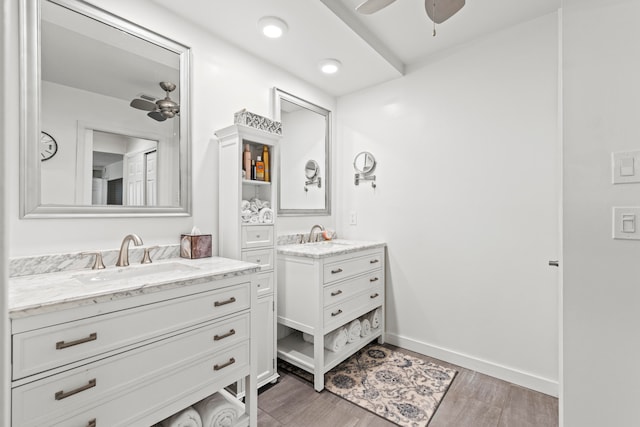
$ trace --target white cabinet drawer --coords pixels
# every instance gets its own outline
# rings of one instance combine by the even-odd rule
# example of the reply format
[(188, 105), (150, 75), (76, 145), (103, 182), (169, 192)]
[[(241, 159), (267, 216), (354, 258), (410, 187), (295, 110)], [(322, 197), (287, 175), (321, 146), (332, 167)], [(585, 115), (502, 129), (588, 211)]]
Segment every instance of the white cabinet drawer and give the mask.
[(382, 305), (384, 301), (384, 285), (378, 282), (367, 291), (324, 309), (324, 329), (325, 333), (347, 323), (348, 322), (378, 306)]
[(113, 350), (180, 329), (187, 326), (204, 322), (250, 308), (250, 283), (247, 282), (212, 291), (104, 315), (89, 318), (13, 335), (13, 376), (14, 380)]
[(376, 269), (378, 269), (382, 266), (383, 258), (383, 252), (376, 252), (366, 256), (349, 259), (327, 264), (326, 264), (323, 269), (324, 284), (330, 283), (350, 277)]
[[(178, 383), (183, 383), (182, 374), (180, 380), (167, 386), (167, 391), (151, 385), (160, 378), (173, 375), (179, 371), (189, 371), (188, 367), (193, 365), (194, 375), (189, 376), (192, 382), (186, 388), (224, 376), (227, 372), (248, 366), (249, 360), (249, 313), (203, 327), (129, 351), (31, 383), (14, 388), (12, 394), (13, 426), (34, 426), (51, 425), (53, 419), (64, 418), (73, 413), (98, 404), (103, 400), (128, 394), (138, 408), (131, 408), (140, 411), (151, 407), (146, 405), (140, 405), (140, 387), (151, 388), (146, 393), (156, 396), (152, 404), (163, 402), (159, 395), (164, 393), (164, 398), (186, 392)], [(118, 417), (127, 418), (121, 408), (113, 408)], [(112, 426), (118, 424), (102, 421), (96, 424)]]
[(377, 283), (383, 281), (381, 270), (376, 270), (368, 274), (356, 277), (352, 279), (340, 282), (329, 286), (325, 286), (323, 290), (324, 296), (323, 295), (324, 308), (334, 304), (339, 303), (353, 296), (369, 289)]
[(242, 248), (247, 249), (270, 246), (273, 246), (274, 240), (274, 225), (246, 225), (242, 227)]
[(262, 270), (269, 270), (273, 269), (274, 263), (274, 249), (258, 249), (256, 250), (248, 250), (242, 252), (242, 260), (245, 261), (261, 265)]
[(260, 273), (255, 275), (255, 281), (257, 292), (258, 297), (262, 295), (268, 294), (273, 292), (274, 288), (273, 289), (274, 283), (274, 272), (266, 272), (264, 273)]

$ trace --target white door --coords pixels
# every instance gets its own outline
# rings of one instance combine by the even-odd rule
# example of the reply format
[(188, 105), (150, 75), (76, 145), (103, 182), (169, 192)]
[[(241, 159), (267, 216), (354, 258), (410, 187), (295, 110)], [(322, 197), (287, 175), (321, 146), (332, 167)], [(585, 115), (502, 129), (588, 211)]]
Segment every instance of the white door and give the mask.
[(144, 157), (142, 153), (139, 153), (131, 155), (127, 155), (127, 180), (126, 184), (127, 188), (127, 206), (140, 206), (144, 205), (144, 174), (145, 170), (143, 166), (144, 162)]
[(146, 192), (145, 197), (147, 206), (157, 206), (157, 152), (153, 151), (145, 154), (146, 164)]

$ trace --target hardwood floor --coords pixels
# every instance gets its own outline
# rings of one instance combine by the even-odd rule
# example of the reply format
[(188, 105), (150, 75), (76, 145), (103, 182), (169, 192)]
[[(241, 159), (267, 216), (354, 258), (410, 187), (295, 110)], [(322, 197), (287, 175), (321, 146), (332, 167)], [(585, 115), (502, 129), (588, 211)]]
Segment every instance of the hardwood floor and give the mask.
[[(431, 427), (558, 427), (558, 399), (485, 375), (402, 349), (408, 354), (459, 370), (457, 375), (428, 426)], [(265, 427), (390, 427), (394, 424), (325, 390), (320, 393), (315, 392), (311, 384), (285, 371), (280, 371), (281, 376), (277, 384), (266, 386), (261, 389), (258, 400), (258, 426)]]

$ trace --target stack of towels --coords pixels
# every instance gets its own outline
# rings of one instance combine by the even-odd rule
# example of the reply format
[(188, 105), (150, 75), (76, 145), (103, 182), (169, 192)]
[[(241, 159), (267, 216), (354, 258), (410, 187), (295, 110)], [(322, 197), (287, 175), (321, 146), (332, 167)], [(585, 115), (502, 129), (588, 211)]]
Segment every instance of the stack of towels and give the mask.
[(236, 424), (239, 413), (239, 408), (219, 393), (215, 393), (201, 401), (166, 419), (159, 424), (163, 427), (231, 427)]
[(270, 224), (274, 222), (274, 213), (270, 206), (269, 201), (263, 201), (255, 197), (249, 200), (242, 200), (241, 207), (241, 218), (243, 223), (255, 224), (264, 223)]
[[(381, 313), (379, 308), (366, 314), (359, 319), (355, 319), (347, 325), (330, 332), (324, 336), (324, 345), (327, 350), (334, 352), (339, 352), (349, 343), (355, 342), (362, 337), (370, 336), (373, 329), (378, 329), (381, 325)], [(313, 344), (314, 338), (311, 334), (303, 333), (303, 340), (309, 343)]]

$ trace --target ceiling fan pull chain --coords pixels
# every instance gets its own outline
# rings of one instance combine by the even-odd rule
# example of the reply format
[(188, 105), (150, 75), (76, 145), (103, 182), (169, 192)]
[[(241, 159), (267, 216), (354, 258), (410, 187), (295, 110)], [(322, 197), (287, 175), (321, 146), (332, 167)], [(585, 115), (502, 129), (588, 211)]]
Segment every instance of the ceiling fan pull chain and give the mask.
[[(432, 36), (435, 37), (436, 37), (436, 26), (435, 19), (431, 22), (433, 22), (433, 31)], [(434, 0), (433, 3), (433, 8), (434, 18), (436, 14), (436, 0)]]

